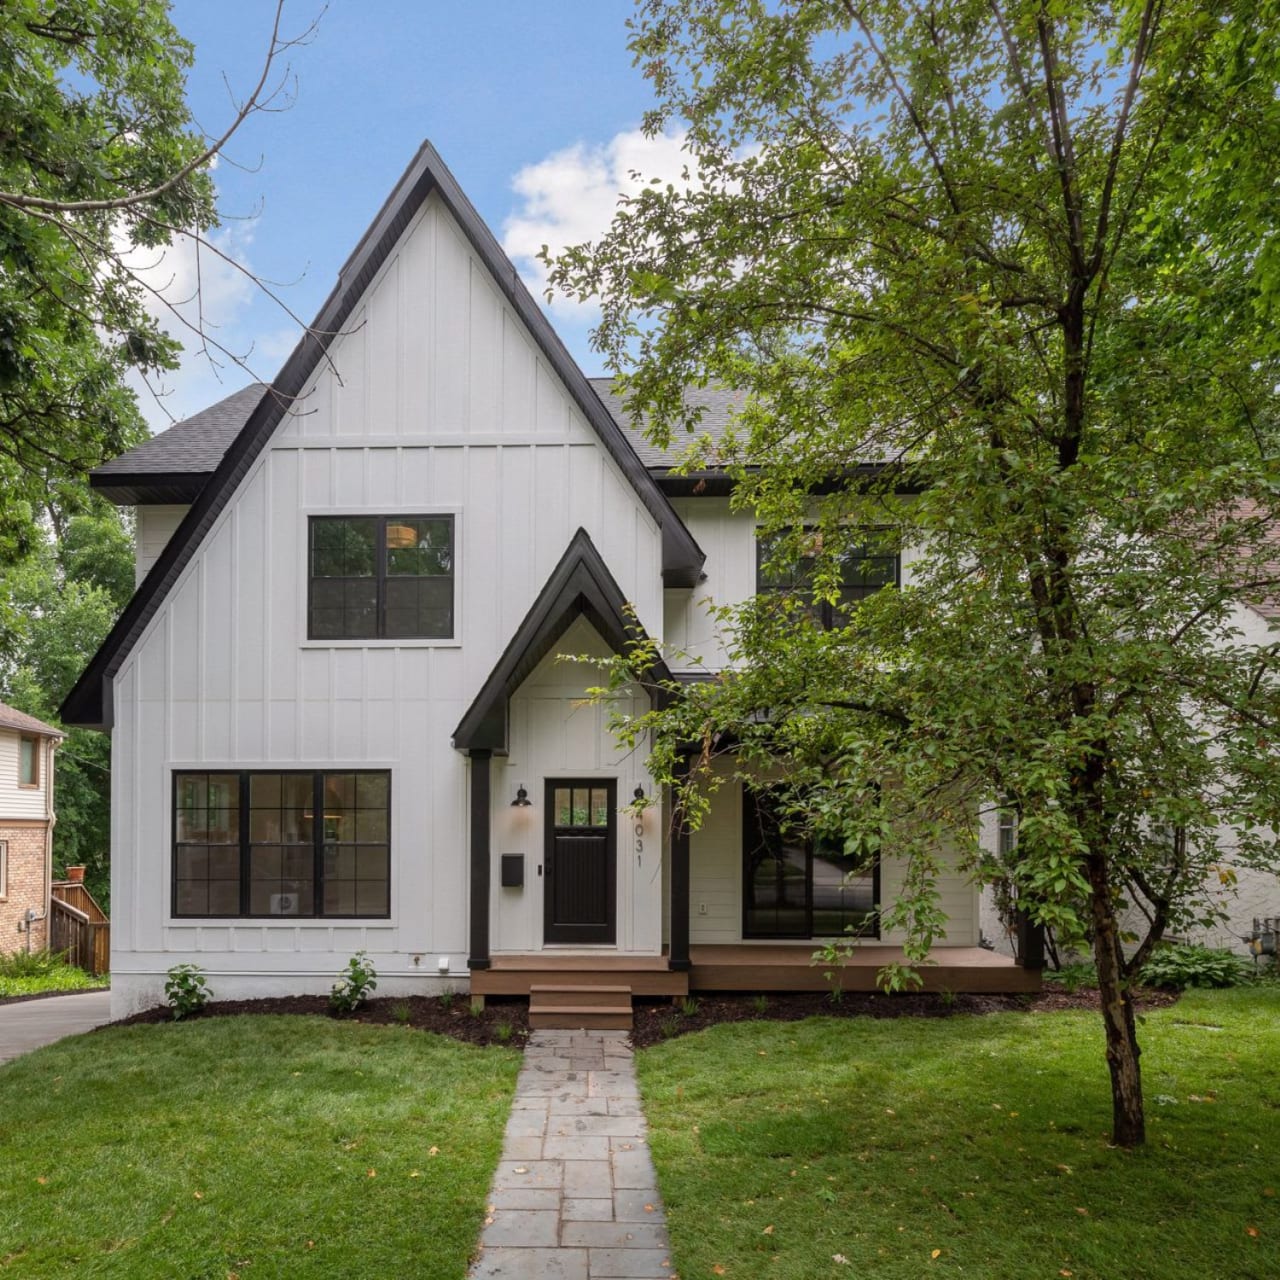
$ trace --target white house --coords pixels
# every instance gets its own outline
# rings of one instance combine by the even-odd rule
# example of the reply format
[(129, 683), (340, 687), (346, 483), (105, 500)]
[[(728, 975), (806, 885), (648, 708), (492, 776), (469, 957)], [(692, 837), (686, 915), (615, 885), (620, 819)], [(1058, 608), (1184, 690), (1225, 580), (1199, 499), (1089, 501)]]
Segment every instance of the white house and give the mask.
[[(595, 674), (556, 655), (619, 650), (636, 626), (715, 665), (723, 659), (702, 601), (740, 602), (758, 589), (755, 521), (730, 507), (723, 482), (696, 487), (624, 422), (605, 385), (584, 378), (433, 148), (424, 145), (347, 262), (310, 332), (269, 387), (249, 387), (94, 472), (94, 487), (138, 512), (138, 592), (63, 707), (65, 722), (109, 729), (113, 735), (112, 978), (116, 1013), (158, 1001), (166, 970), (183, 960), (201, 964), (220, 997), (326, 990), (350, 954), (367, 949), (387, 994), (469, 986), (473, 994), (525, 994), (544, 984), (672, 995), (699, 988), (822, 988), (812, 940), (856, 924), (868, 939), (839, 981), (867, 988), (900, 940), (878, 934), (876, 907), (901, 871), (892, 861), (852, 880), (838, 855), (779, 837), (763, 797), (726, 786), (699, 832), (672, 831), (662, 803), (637, 818), (623, 808), (653, 787), (642, 754), (619, 752), (602, 709), (581, 700)], [(950, 927), (927, 982), (954, 990), (1025, 990), (1039, 977), (979, 947), (978, 891), (958, 874), (943, 886)], [(726, 420), (731, 398), (709, 393), (710, 425)], [(887, 582), (910, 570), (888, 557), (878, 568)]]
[(0, 953), (29, 949), (38, 950), (47, 945), (52, 859), (52, 839), (54, 823), (54, 754), (65, 735), (60, 730), (0, 702)]

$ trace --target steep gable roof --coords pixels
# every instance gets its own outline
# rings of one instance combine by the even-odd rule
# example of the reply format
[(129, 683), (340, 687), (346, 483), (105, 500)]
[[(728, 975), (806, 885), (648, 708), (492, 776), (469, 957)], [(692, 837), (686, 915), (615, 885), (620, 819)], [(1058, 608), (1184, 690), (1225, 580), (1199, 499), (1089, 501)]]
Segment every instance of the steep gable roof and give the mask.
[(694, 585), (701, 571), (704, 555), (522, 283), (515, 268), (429, 142), (425, 142), (341, 270), (336, 286), (272, 384), (265, 390), (180, 525), (60, 709), (65, 723), (98, 728), (110, 727), (112, 679), (269, 440), (291, 403), (302, 393), (334, 337), (342, 332), (350, 315), (413, 217), (433, 192), (438, 195), (568, 391), (661, 530), (663, 579), (670, 585)]
[[(453, 734), (456, 749), (506, 751), (508, 743), (508, 703), (513, 694), (554, 647), (576, 618), (583, 615), (616, 653), (624, 653), (631, 642), (643, 638), (643, 631), (627, 610), (625, 596), (586, 531), (579, 529)], [(664, 664), (659, 664), (655, 677), (670, 679)]]

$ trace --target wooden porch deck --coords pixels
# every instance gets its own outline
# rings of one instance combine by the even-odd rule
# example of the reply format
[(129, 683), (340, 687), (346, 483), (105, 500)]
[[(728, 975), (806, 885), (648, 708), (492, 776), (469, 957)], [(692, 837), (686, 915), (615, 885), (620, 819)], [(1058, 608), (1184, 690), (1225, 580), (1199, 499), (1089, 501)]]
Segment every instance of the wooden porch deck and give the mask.
[[(690, 946), (690, 989), (707, 990), (784, 991), (827, 991), (837, 986), (846, 991), (876, 991), (878, 973), (886, 964), (906, 962), (901, 947), (878, 944), (861, 944), (838, 967), (813, 962), (814, 944), (742, 943), (738, 944)], [(978, 947), (939, 947), (933, 951), (933, 963), (920, 968), (924, 990), (982, 994), (1036, 992), (1042, 987), (1040, 971), (1024, 969), (1012, 959)]]
[[(845, 991), (874, 991), (878, 971), (887, 964), (906, 960), (902, 948), (878, 944), (863, 944), (837, 968), (812, 962), (813, 944), (744, 943), (727, 945), (695, 945), (690, 947), (690, 972), (670, 971), (666, 956), (633, 956), (604, 952), (501, 954), (492, 956), (492, 968), (472, 971), (470, 983), (474, 995), (528, 995), (533, 986), (556, 985), (589, 986), (628, 986), (634, 996), (683, 996), (691, 990), (754, 991), (826, 991), (837, 985)], [(925, 991), (951, 991), (957, 993), (1009, 994), (1039, 991), (1041, 973), (1024, 969), (1007, 957), (976, 947), (940, 947), (934, 951), (934, 962), (920, 970)]]

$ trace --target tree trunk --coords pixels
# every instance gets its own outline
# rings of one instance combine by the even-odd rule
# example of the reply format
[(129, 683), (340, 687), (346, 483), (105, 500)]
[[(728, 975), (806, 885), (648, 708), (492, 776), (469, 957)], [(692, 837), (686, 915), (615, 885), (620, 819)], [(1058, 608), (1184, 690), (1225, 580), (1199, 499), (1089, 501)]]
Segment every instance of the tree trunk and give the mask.
[(1088, 860), (1094, 932), (1094, 951), (1106, 1038), (1106, 1055), (1111, 1081), (1113, 1109), (1112, 1141), (1118, 1146), (1129, 1148), (1145, 1143), (1145, 1119), (1135, 1015), (1125, 976), (1124, 959), (1114, 912), (1105, 858), (1094, 854)]

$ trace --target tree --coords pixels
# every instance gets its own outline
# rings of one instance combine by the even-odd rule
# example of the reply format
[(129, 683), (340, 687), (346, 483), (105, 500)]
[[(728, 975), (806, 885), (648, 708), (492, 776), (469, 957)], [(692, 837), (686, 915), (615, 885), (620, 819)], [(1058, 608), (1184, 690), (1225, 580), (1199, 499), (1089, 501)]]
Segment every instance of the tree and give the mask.
[[(133, 591), (133, 546), (131, 532), (116, 509), (98, 498), (76, 514), (57, 512), (36, 526), (37, 543), (0, 583), (0, 699), (41, 719), (56, 722), (57, 708), (105, 637)], [(54, 860), (59, 872), (70, 864), (86, 865), (86, 882), (104, 908), (109, 905), (110, 737), (95, 731), (71, 728), (56, 757)]]
[(155, 318), (163, 314), (195, 335), (210, 357), (243, 363), (219, 345), (199, 318), (187, 319), (180, 304), (130, 266), (129, 252), (140, 246), (160, 249), (180, 234), (193, 238), (200, 253), (219, 254), (206, 233), (217, 223), (210, 164), (249, 115), (274, 106), (290, 80), (279, 59), (313, 30), (294, 40), (281, 36), (279, 3), (260, 78), (218, 137), (207, 137), (194, 126), (183, 93), (193, 51), (170, 21), (168, 0), (24, 0), (0, 7), (0, 393), (0, 480), (8, 497), (0, 513), (0, 563), (14, 560), (32, 545), (49, 490), (66, 497), (88, 468), (137, 444), (147, 434), (124, 376), (133, 370), (145, 377), (174, 366), (179, 345)]
[[(641, 0), (631, 47), (658, 95), (646, 128), (687, 130), (688, 179), (624, 200), (608, 233), (554, 263), (553, 284), (603, 306), (596, 338), (657, 441), (690, 429), (694, 458), (708, 460), (684, 388), (722, 382), (750, 393), (737, 431), (716, 456), (736, 476), (735, 503), (758, 512), (777, 573), (805, 571), (805, 591), (727, 611), (739, 662), (733, 674), (687, 689), (620, 730), (634, 742), (653, 732), (654, 764), (696, 823), (717, 783), (709, 764), (727, 742), (739, 777), (784, 776), (794, 818), (866, 852), (888, 848), (907, 859), (906, 888), (884, 917), (909, 933), (908, 958), (921, 964), (943, 924), (936, 891), (941, 843), (959, 841), (965, 866), (980, 874), (975, 812), (990, 803), (1018, 814), (1018, 854), (1008, 870), (1021, 906), (1067, 941), (1088, 941), (1097, 965), (1117, 1144), (1132, 1146), (1146, 1137), (1132, 990), (1139, 967), (1166, 932), (1204, 913), (1201, 884), (1219, 860), (1218, 825), (1237, 829), (1239, 861), (1275, 867), (1280, 798), (1276, 645), (1245, 643), (1236, 602), (1276, 592), (1273, 531), (1279, 514), (1274, 168), (1280, 142), (1275, 3), (1050, 3), (1046, 0)], [(877, 592), (826, 631), (808, 622), (811, 598), (835, 602), (844, 559), (871, 536), (904, 549), (906, 586)]]

